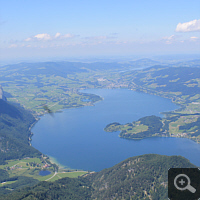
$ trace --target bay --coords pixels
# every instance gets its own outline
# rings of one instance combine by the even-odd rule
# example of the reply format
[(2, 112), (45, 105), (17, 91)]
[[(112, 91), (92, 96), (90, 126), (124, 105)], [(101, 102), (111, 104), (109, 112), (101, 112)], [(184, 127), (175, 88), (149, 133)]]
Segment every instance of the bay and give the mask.
[(86, 170), (99, 171), (105, 168), (111, 167), (129, 157), (145, 154), (153, 153), (165, 155), (180, 155), (185, 157), (198, 166), (200, 166), (200, 145), (188, 139), (182, 138), (161, 138), (157, 137), (140, 140), (130, 140), (119, 138), (119, 132), (112, 133), (108, 133), (103, 130), (107, 124), (114, 122), (118, 122), (122, 124), (131, 122), (137, 120), (142, 117), (151, 115), (162, 116), (160, 112), (175, 110), (179, 107), (172, 103), (169, 99), (165, 99), (160, 97), (143, 93), (133, 91), (126, 89), (88, 89), (81, 92), (96, 94), (102, 97), (103, 101), (96, 102), (94, 106), (89, 106), (77, 108), (67, 109), (60, 113), (55, 113), (54, 117), (48, 114), (41, 117), (41, 118), (32, 129), (33, 134), (32, 141), (32, 146), (39, 150), (45, 154), (56, 159), (58, 163), (72, 169), (81, 169)]

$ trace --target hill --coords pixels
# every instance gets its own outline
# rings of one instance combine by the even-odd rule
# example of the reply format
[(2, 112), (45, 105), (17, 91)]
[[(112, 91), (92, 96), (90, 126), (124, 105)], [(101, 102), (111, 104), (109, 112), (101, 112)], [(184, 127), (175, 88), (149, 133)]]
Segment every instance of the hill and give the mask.
[(199, 81), (200, 68), (190, 67), (172, 67), (162, 68), (162, 66), (161, 65), (158, 69), (157, 65), (156, 68), (154, 67), (149, 68), (148, 71), (142, 71), (137, 74), (137, 77), (134, 78), (133, 82), (142, 87), (143, 86), (147, 87), (150, 89), (156, 89), (157, 92), (178, 92), (182, 94), (180, 95), (195, 95), (199, 93), (200, 93), (200, 88), (198, 83)]
[(140, 59), (135, 61), (131, 61), (127, 62), (130, 63), (132, 65), (137, 67), (138, 68), (143, 67), (147, 68), (145, 67), (150, 67), (155, 65), (162, 64), (158, 61), (156, 61), (146, 58), (142, 58), (144, 59)]
[(87, 177), (92, 181), (92, 186), (94, 189), (92, 196), (95, 199), (102, 199), (106, 200), (111, 199), (131, 199), (150, 199), (167, 199), (167, 183), (168, 169), (174, 167), (174, 168), (185, 167), (196, 167), (183, 157), (177, 156), (164, 156), (152, 154), (138, 156), (127, 159), (123, 161), (111, 168), (102, 170), (103, 171), (93, 174), (91, 177)]
[(41, 182), (37, 185), (33, 187), (27, 187), (16, 191), (6, 196), (0, 197), (0, 199), (9, 200), (7, 199), (17, 200), (22, 199), (20, 200), (36, 199), (34, 200), (45, 199), (53, 200), (56, 199), (69, 199), (73, 200), (84, 199), (102, 199), (106, 200), (115, 199), (115, 200), (128, 199), (136, 200), (141, 199), (152, 199), (156, 200), (161, 199), (167, 199), (167, 181), (168, 169), (174, 167), (174, 168), (185, 167), (196, 167), (186, 159), (179, 156), (165, 156), (153, 154), (148, 154), (146, 155), (138, 156), (129, 158), (110, 168), (75, 179), (64, 178), (52, 183), (46, 182)]
[[(133, 122), (128, 122), (124, 125), (118, 124), (118, 122), (111, 123), (106, 126), (105, 130), (109, 132), (121, 130), (120, 137), (132, 139), (141, 139), (146, 137), (157, 136), (184, 137), (189, 138), (197, 142), (200, 142), (200, 131), (199, 127), (200, 113), (200, 76), (199, 78), (200, 71), (198, 59), (197, 61), (185, 62), (189, 65), (183, 67), (173, 66), (164, 66), (158, 65), (147, 68), (142, 70), (134, 71), (135, 70), (130, 71), (122, 72), (119, 77), (114, 79), (110, 84), (114, 89), (116, 85), (117, 86), (124, 84), (129, 89), (143, 92), (160, 96), (171, 99), (175, 103), (181, 107), (174, 111), (168, 112), (164, 112), (165, 117), (161, 119), (152, 118), (151, 116), (148, 116), (147, 119), (153, 121), (154, 126), (151, 122), (147, 124), (140, 120)], [(155, 130), (155, 123), (157, 128)]]
[[(72, 62), (68, 62), (62, 61), (64, 62), (50, 62), (30, 63), (23, 63), (8, 65), (3, 66), (0, 68), (3, 68), (2, 73), (2, 80), (6, 81), (11, 80), (13, 80), (13, 76), (20, 84), (20, 78), (23, 76), (21, 75), (32, 78), (34, 76), (43, 75), (47, 76), (51, 76), (53, 75), (62, 77), (67, 78), (69, 74), (70, 75), (78, 73), (88, 72), (92, 70), (96, 71), (99, 70), (117, 70), (121, 69), (125, 67), (129, 67), (131, 65), (125, 64), (121, 64), (116, 62), (110, 63), (97, 62), (91, 63)], [(38, 81), (40, 80), (39, 78)]]
[(29, 112), (22, 108), (16, 105), (10, 103), (1, 99), (0, 100), (0, 165), (5, 164), (6, 160), (17, 159), (27, 157), (31, 157), (40, 156), (41, 154), (39, 151), (30, 146), (30, 139), (31, 133), (29, 129), (30, 126), (36, 121), (35, 119)]

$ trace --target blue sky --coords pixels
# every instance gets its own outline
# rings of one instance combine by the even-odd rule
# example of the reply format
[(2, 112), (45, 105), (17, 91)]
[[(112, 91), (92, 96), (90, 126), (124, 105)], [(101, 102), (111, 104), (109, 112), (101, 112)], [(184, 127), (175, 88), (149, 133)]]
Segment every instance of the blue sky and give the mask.
[(29, 0), (0, 0), (0, 19), (0, 59), (25, 58), (38, 57), (43, 58), (55, 56), (61, 57), (78, 56), (130, 55), (149, 54), (153, 55), (164, 54), (189, 54), (193, 53), (197, 54), (200, 53), (200, 0), (165, 1), (155, 0), (103, 0), (99, 1), (95, 0), (84, 0), (86, 1), (76, 0), (71, 1), (65, 0), (37, 0), (33, 1)]

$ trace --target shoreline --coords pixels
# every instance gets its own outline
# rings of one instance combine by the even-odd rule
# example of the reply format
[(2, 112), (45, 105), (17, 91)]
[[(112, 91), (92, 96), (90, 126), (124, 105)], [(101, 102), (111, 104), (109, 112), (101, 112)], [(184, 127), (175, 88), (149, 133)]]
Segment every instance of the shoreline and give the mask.
[(58, 165), (59, 169), (64, 169), (71, 170), (75, 170), (67, 166), (63, 165), (56, 160), (57, 159), (51, 156), (47, 155), (48, 156), (51, 163), (54, 164)]
[(63, 165), (57, 161), (58, 160), (54, 157), (47, 155), (49, 159), (49, 160), (52, 164), (56, 164), (59, 168), (61, 170), (69, 170), (71, 172), (77, 171), (78, 172), (84, 172), (89, 170), (78, 169), (74, 169), (67, 166)]
[[(144, 91), (141, 89), (137, 90), (136, 88), (124, 88), (132, 91), (146, 93), (146, 94), (158, 96), (166, 99), (170, 99), (172, 103), (180, 107), (172, 111), (169, 111), (161, 113), (161, 114), (165, 116), (161, 117), (164, 118), (167, 113), (168, 112), (172, 112), (180, 109), (184, 106), (183, 105), (174, 101), (174, 97), (169, 97), (161, 94), (149, 92), (150, 91)], [(67, 166), (63, 165), (57, 161), (54, 157), (47, 155), (48, 156), (51, 163), (54, 164), (58, 165), (59, 169), (72, 170), (80, 170), (78, 169), (73, 169)], [(34, 116), (36, 121), (29, 127), (30, 132), (31, 130), (34, 126), (40, 119), (40, 117), (41, 117), (48, 113), (43, 113), (43, 114), (35, 116)], [(200, 142), (192, 138), (185, 137), (169, 136), (163, 136), (166, 137), (185, 138), (195, 142), (198, 144), (200, 144)], [(74, 108), (78, 108), (76, 107), (70, 107), (68, 108), (60, 109), (56, 111), (55, 112), (55, 113), (59, 113), (65, 111), (63, 110)], [(98, 100), (92, 103), (94, 107), (94, 104), (100, 101), (103, 101), (104, 99), (104, 98), (98, 95), (101, 99), (102, 100)], [(34, 134), (32, 131), (31, 134), (29, 138), (29, 143), (31, 147), (31, 139)], [(121, 88), (99, 88), (102, 89), (123, 89)], [(100, 89), (98, 88), (86, 88), (88, 89), (80, 90), (81, 91), (83, 91), (89, 89)], [(80, 107), (90, 106), (92, 105), (84, 105)], [(120, 138), (125, 139), (131, 139), (129, 138), (124, 138), (119, 136)], [(146, 138), (141, 138), (137, 140), (141, 140)], [(93, 93), (88, 93), (91, 94)], [(151, 138), (153, 137), (148, 137)], [(41, 153), (43, 154), (42, 151)], [(82, 93), (84, 92), (80, 92)], [(133, 140), (135, 140), (134, 138)]]
[[(49, 157), (49, 162), (50, 160), (51, 164), (56, 164), (58, 167), (58, 171), (59, 169), (62, 170), (79, 171), (83, 171), (85, 170), (78, 169), (74, 169), (67, 166), (63, 165), (56, 160), (57, 159), (51, 156), (47, 155), (45, 155)], [(32, 137), (34, 134), (31, 130), (40, 119), (40, 117), (46, 116), (44, 115), (49, 113), (43, 112), (45, 113), (33, 115), (35, 119), (35, 122), (34, 123), (30, 125), (29, 129), (30, 133), (29, 140), (29, 145), (32, 146), (31, 141), (32, 141)], [(54, 112), (55, 113), (61, 113), (65, 111), (63, 110), (74, 108), (79, 108), (77, 107), (68, 107), (70, 108), (66, 108), (60, 109)], [(103, 97), (99, 96), (101, 99), (94, 102), (90, 105), (84, 105), (80, 107), (90, 106), (94, 106), (94, 104), (100, 101), (103, 101), (104, 99)], [(42, 152), (40, 153), (45, 156)], [(90, 89), (92, 88), (87, 88)], [(88, 93), (91, 94), (93, 93)]]

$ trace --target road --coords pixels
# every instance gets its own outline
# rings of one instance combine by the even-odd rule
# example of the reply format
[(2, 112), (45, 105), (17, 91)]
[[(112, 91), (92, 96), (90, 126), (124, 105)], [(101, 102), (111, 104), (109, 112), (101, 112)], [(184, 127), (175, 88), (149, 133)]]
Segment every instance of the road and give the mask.
[(54, 175), (51, 177), (45, 180), (45, 181), (49, 181), (51, 179), (55, 176), (56, 176), (57, 172), (55, 171)]

